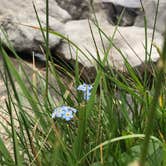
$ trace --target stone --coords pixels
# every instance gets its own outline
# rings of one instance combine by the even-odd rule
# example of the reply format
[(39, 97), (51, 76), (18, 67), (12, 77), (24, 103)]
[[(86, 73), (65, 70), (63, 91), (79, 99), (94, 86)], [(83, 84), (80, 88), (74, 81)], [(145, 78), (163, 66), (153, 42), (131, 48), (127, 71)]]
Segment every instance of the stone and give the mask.
[(99, 10), (99, 5), (101, 5), (101, 0), (56, 0), (56, 1), (59, 5), (61, 7), (67, 11), (69, 12), (72, 17), (73, 20), (84, 19), (90, 17), (92, 14), (91, 9), (91, 5), (92, 3), (95, 9), (96, 10), (94, 11)]
[[(103, 3), (112, 4), (114, 4), (116, 9), (118, 8), (116, 7), (120, 5), (121, 7), (130, 8), (131, 11), (131, 9), (138, 10), (135, 8), (139, 8), (141, 10), (137, 11), (137, 15), (134, 26), (139, 26), (144, 27), (144, 15), (146, 16), (147, 20), (147, 24), (148, 28), (152, 28), (154, 27), (155, 13), (156, 15), (157, 5), (158, 0), (142, 0), (142, 4), (145, 11), (145, 14), (142, 9), (142, 11), (141, 12), (142, 7), (140, 1), (141, 0), (102, 0)], [(156, 27), (157, 31), (158, 31), (163, 34), (165, 32), (166, 26), (166, 8), (166, 4), (165, 0), (160, 0), (159, 3), (159, 5), (158, 14)], [(126, 14), (125, 18), (130, 20), (130, 14), (128, 17)]]
[[(88, 75), (91, 74), (91, 69), (95, 69), (93, 68), (96, 67), (96, 63), (95, 59), (97, 59), (97, 55), (96, 50), (89, 27), (88, 20), (84, 20), (74, 21), (69, 21), (65, 26), (66, 32), (66, 36), (78, 46), (85, 54), (85, 55), (75, 48), (68, 44), (67, 42), (63, 42), (59, 51), (59, 52), (63, 53), (64, 58), (69, 61), (76, 60), (76, 52), (78, 51), (78, 61), (84, 68), (89, 69)], [(113, 42), (116, 47), (121, 50), (128, 62), (134, 67), (141, 65), (145, 61), (145, 57), (144, 40), (145, 42), (144, 28), (132, 26), (133, 27), (118, 27), (118, 30), (115, 35)], [(121, 71), (125, 71), (124, 59), (123, 58), (117, 49), (114, 47), (110, 49), (108, 56), (108, 63), (116, 69)], [(98, 29), (95, 25), (91, 22), (93, 33), (98, 49), (101, 60), (103, 60), (104, 56), (104, 51)], [(115, 29), (115, 27), (111, 25), (105, 20), (100, 24), (102, 30), (110, 37), (112, 36)], [(162, 43), (162, 36), (156, 32), (155, 37), (154, 43), (160, 47), (161, 47)], [(158, 60), (159, 56), (155, 48), (152, 49), (151, 60), (155, 62)], [(110, 44), (109, 40), (102, 35), (102, 39), (104, 46), (106, 50), (109, 48)], [(149, 51), (151, 38), (153, 30), (148, 28), (148, 49)]]
[(107, 3), (114, 3), (112, 4), (123, 6), (129, 8), (141, 8), (141, 5), (140, 0), (102, 0), (102, 2)]
[[(135, 21), (135, 26), (139, 26), (143, 27), (144, 25), (144, 14), (146, 15), (147, 21), (147, 25), (149, 28), (153, 28), (154, 27), (154, 23), (155, 17), (157, 6), (157, 0), (144, 0), (143, 3), (144, 8), (145, 12), (146, 13), (141, 12), (143, 13), (139, 14)], [(156, 30), (163, 34), (165, 32), (166, 26), (166, 1), (164, 0), (160, 0), (159, 3), (158, 14), (157, 19)]]
[(88, 16), (89, 8), (88, 0), (56, 0), (57, 3), (64, 9), (69, 12), (73, 19), (79, 19), (84, 18)]
[[(26, 0), (23, 1), (19, 0), (8, 1), (4, 0), (0, 0), (0, 26), (1, 28), (0, 33), (0, 37), (5, 44), (9, 44), (6, 41), (3, 31), (4, 30), (7, 34), (9, 40), (13, 46), (16, 50), (17, 51), (29, 51), (27, 52), (36, 51), (41, 52), (41, 50), (40, 46), (43, 46), (44, 42), (42, 35), (40, 30), (26, 26), (22, 24), (39, 27), (38, 20), (37, 22), (36, 16), (32, 3), (32, 1)], [(50, 28), (61, 33), (64, 33), (64, 24), (67, 20), (71, 19), (70, 15), (66, 11), (59, 7), (55, 1), (54, 0), (50, 0), (49, 3), (50, 9), (49, 24)], [(45, 1), (43, 0), (35, 0), (34, 3), (37, 9), (38, 14), (40, 18), (41, 23), (43, 27), (46, 27), (45, 18)], [(49, 41), (50, 43), (50, 48), (55, 47), (60, 41), (60, 39), (54, 35), (50, 35)]]
[[(104, 4), (107, 15), (107, 19), (111, 24), (116, 25), (118, 24), (120, 26), (132, 26), (134, 24), (136, 16), (138, 15), (139, 9), (137, 9), (129, 8), (118, 5), (116, 5), (112, 3), (107, 2), (103, 2), (103, 4)], [(121, 18), (119, 21), (120, 16)], [(123, 11), (123, 16), (122, 14)]]

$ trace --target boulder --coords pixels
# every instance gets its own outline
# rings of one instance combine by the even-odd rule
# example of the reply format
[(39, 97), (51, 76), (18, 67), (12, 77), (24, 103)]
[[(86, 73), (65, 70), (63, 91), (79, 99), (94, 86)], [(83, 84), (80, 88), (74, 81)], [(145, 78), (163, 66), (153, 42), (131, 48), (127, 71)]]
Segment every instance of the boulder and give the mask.
[[(33, 26), (35, 26), (39, 27), (39, 25), (37, 21), (35, 12), (33, 6), (32, 1), (26, 0), (23, 1), (19, 0), (5, 1), (7, 0), (0, 0), (0, 28), (1, 26), (0, 33), (0, 38), (7, 44), (3, 30), (6, 32), (9, 40), (17, 51), (23, 51), (27, 50), (28, 52), (35, 51), (41, 51), (40, 46), (44, 44), (43, 38), (41, 33), (40, 30), (26, 26), (22, 24)], [(50, 9), (49, 24), (50, 28), (61, 33), (64, 33), (64, 22), (65, 22), (71, 18), (69, 14), (64, 10), (58, 6), (56, 2), (54, 0), (50, 0), (49, 3)], [(43, 0), (37, 0), (34, 2), (37, 9), (38, 14), (40, 18), (41, 23), (43, 27), (46, 27), (45, 18), (45, 1)], [(50, 35), (50, 48), (55, 47), (55, 45), (59, 43), (60, 39), (53, 35)]]
[[(142, 4), (145, 12), (144, 14), (143, 10), (136, 13), (139, 15), (136, 17), (135, 24), (133, 25), (138, 26), (144, 27), (144, 15), (146, 15), (147, 20), (147, 24), (148, 28), (152, 28), (154, 27), (155, 13), (156, 15), (157, 5), (158, 0), (142, 0)], [(141, 9), (142, 7), (140, 1), (141, 0), (102, 0), (103, 3), (112, 4), (114, 4), (117, 11), (119, 11), (118, 8), (119, 8), (118, 6), (124, 7), (128, 9), (129, 10), (137, 10), (137, 8)], [(165, 32), (166, 24), (166, 1), (164, 0), (160, 0), (159, 3), (158, 15), (157, 20), (156, 28), (160, 33), (164, 33)], [(125, 18), (129, 20), (130, 20), (130, 14), (128, 17), (126, 14)], [(118, 13), (117, 14), (118, 16)], [(123, 21), (123, 18), (122, 19)]]
[[(131, 8), (124, 7), (120, 5), (116, 5), (112, 3), (110, 3), (106, 1), (102, 3), (104, 4), (103, 5), (107, 14), (107, 19), (111, 24), (116, 25), (118, 24), (120, 26), (130, 26), (134, 24), (136, 16), (138, 15), (139, 11), (139, 9)], [(120, 16), (121, 18), (119, 21)], [(123, 11), (123, 16), (122, 14)]]
[(69, 12), (72, 17), (73, 20), (84, 19), (90, 17), (92, 14), (91, 9), (91, 5), (92, 3), (95, 9), (95, 11), (98, 11), (100, 7), (99, 7), (101, 4), (101, 0), (56, 0), (56, 1), (59, 5), (60, 6), (64, 9)]
[[(119, 27), (115, 34), (113, 42), (115, 47), (112, 47), (109, 51), (108, 57), (108, 61), (110, 65), (114, 66), (115, 69), (123, 71), (125, 70), (124, 59), (120, 53), (116, 48), (120, 49), (124, 56), (130, 64), (134, 67), (141, 65), (145, 61), (145, 57), (144, 40), (145, 42), (144, 28), (132, 26), (133, 27)], [(81, 65), (85, 68), (92, 69), (96, 66), (96, 62), (97, 56), (96, 49), (92, 37), (88, 22), (88, 20), (84, 19), (86, 20), (72, 21), (66, 23), (65, 28), (66, 32), (66, 36), (77, 45), (78, 45), (81, 50), (86, 54), (84, 55), (78, 50), (78, 60)], [(69, 46), (68, 42), (63, 42), (60, 49), (60, 52), (63, 53), (63, 57), (71, 61), (76, 59), (77, 49), (72, 46)], [(103, 60), (104, 56), (104, 51), (103, 47), (99, 33), (98, 28), (91, 22), (93, 33), (98, 49), (101, 60)], [(101, 29), (110, 37), (112, 36), (115, 29), (115, 27), (111, 25), (105, 20), (101, 25)], [(155, 39), (154, 43), (156, 43), (160, 47), (162, 44), (162, 36), (158, 33), (155, 34)], [(103, 35), (101, 35), (105, 50), (109, 49), (110, 41)], [(159, 56), (155, 48), (153, 48), (151, 56), (151, 60), (155, 62), (158, 60)], [(148, 28), (148, 49), (149, 51), (151, 40), (153, 30)], [(88, 73), (91, 73), (90, 69)]]
[(88, 16), (89, 10), (89, 5), (88, 0), (56, 0), (56, 1), (59, 5), (60, 6), (64, 9), (69, 12), (73, 19), (87, 18), (86, 17)]
[(114, 3), (112, 4), (123, 6), (129, 8), (141, 8), (141, 5), (140, 0), (102, 0), (102, 2), (107, 3)]
[[(144, 8), (146, 17), (147, 19), (147, 25), (149, 28), (153, 28), (154, 27), (154, 23), (155, 17), (157, 6), (157, 0), (144, 0), (143, 3)], [(163, 34), (165, 32), (166, 24), (166, 1), (164, 0), (160, 0), (159, 3), (158, 14), (157, 19), (156, 30)], [(144, 24), (144, 14), (143, 12), (136, 18), (135, 25), (136, 26), (142, 26), (143, 28)]]
[[(102, 0), (103, 4), (106, 6), (107, 10), (108, 20), (113, 24), (117, 25), (117, 22), (119, 26), (130, 26), (134, 24), (135, 20), (136, 17), (139, 11), (139, 8), (141, 8), (141, 5), (140, 0)], [(123, 13), (122, 17), (121, 15), (123, 11)], [(121, 19), (120, 21), (119, 19), (121, 16)]]

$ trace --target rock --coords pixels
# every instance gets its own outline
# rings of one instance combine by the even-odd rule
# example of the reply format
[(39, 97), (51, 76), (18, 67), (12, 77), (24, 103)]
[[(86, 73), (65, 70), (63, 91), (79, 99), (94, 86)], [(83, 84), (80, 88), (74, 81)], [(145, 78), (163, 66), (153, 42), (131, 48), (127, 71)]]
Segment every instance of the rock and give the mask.
[(93, 3), (95, 10), (98, 10), (99, 3), (101, 6), (101, 0), (56, 0), (57, 3), (64, 9), (69, 12), (72, 17), (73, 20), (83, 19), (87, 18), (92, 15), (91, 10), (91, 3)]
[(64, 9), (69, 12), (73, 19), (76, 19), (87, 18), (89, 10), (89, 5), (88, 0), (56, 0), (57, 3)]
[[(0, 25), (3, 30), (7, 33), (9, 41), (10, 41), (16, 50), (17, 51), (22, 51), (26, 50), (30, 52), (33, 51), (41, 51), (40, 46), (44, 44), (42, 35), (41, 34), (40, 30), (39, 30), (22, 25), (23, 24), (40, 27), (39, 26), (39, 25), (36, 18), (35, 12), (33, 8), (32, 1), (26, 0), (22, 1), (20, 0), (16, 0), (10, 1), (0, 0), (1, 5), (0, 6)], [(61, 33), (65, 32), (64, 31), (64, 26), (63, 22), (65, 22), (71, 18), (69, 14), (64, 10), (60, 8), (54, 0), (49, 0), (50, 6), (50, 17), (49, 15), (50, 23), (50, 28)], [(35, 3), (42, 26), (44, 27), (46, 26), (45, 21), (45, 1), (43, 0), (36, 0)], [(55, 45), (59, 43), (60, 39), (53, 35), (50, 35), (50, 48), (55, 47)], [(1, 29), (0, 31), (0, 37), (4, 42), (6, 41), (3, 33)], [(6, 44), (8, 44), (7, 41)]]
[[(123, 6), (117, 5), (112, 4), (114, 3), (104, 2), (105, 10), (106, 8), (107, 18), (108, 20), (111, 24), (116, 25), (118, 24), (120, 26), (130, 26), (134, 24), (136, 16), (137, 16), (139, 10), (138, 9), (128, 8), (124, 8)], [(122, 17), (121, 15), (123, 11), (123, 13)], [(121, 16), (121, 19), (120, 21), (119, 19)]]
[[(114, 43), (116, 47), (120, 49), (124, 56), (133, 67), (141, 65), (145, 59), (145, 51), (143, 43), (145, 42), (144, 35), (144, 28), (132, 26), (133, 27), (119, 27), (114, 38)], [(97, 55), (96, 51), (90, 30), (87, 19), (83, 20), (73, 21), (68, 22), (65, 26), (66, 32), (66, 36), (77, 45), (81, 48), (81, 50), (85, 53), (87, 57), (78, 51), (78, 61), (84, 68), (89, 69), (89, 73), (87, 75), (91, 74), (91, 70), (96, 66), (96, 62), (93, 58), (97, 59)], [(109, 64), (115, 67), (115, 69), (123, 71), (125, 70), (124, 60), (120, 53), (119, 53), (114, 46), (109, 52), (108, 59)], [(76, 48), (71, 47), (71, 54), (70, 52), (68, 43), (64, 42), (63, 43), (59, 51), (65, 56), (63, 57), (71, 61), (76, 59)], [(98, 30), (95, 25), (91, 23), (92, 28), (95, 39), (101, 59), (105, 58), (104, 57), (104, 53), (100, 37)], [(110, 38), (113, 34), (115, 27), (110, 25), (106, 20), (102, 22), (101, 27), (103, 30)], [(153, 48), (151, 56), (151, 61), (158, 61), (159, 56), (155, 48)], [(155, 39), (155, 43), (160, 47), (162, 43), (162, 38), (160, 34), (156, 32)], [(109, 49), (110, 42), (102, 34), (102, 38), (104, 45), (105, 49)], [(148, 29), (148, 48), (150, 48), (150, 44), (152, 33), (152, 29)]]
[(140, 0), (102, 0), (102, 2), (107, 3), (114, 3), (112, 4), (123, 6), (127, 8), (141, 8), (141, 5)]
[[(120, 33), (117, 32), (116, 36), (115, 34), (115, 44), (117, 48), (121, 48), (120, 49), (129, 63), (130, 63), (132, 67), (137, 67), (141, 65), (145, 62), (145, 37), (144, 28), (132, 26), (130, 27), (120, 27), (118, 28)], [(115, 66), (118, 70), (120, 68), (119, 64), (121, 64), (122, 70), (124, 69), (124, 61), (122, 57), (118, 51), (114, 48), (110, 51), (111, 56), (110, 56), (112, 60), (115, 59)], [(160, 49), (162, 47), (163, 39), (161, 35), (161, 34), (156, 32), (154, 42)], [(159, 58), (159, 55), (155, 47), (153, 45), (152, 50), (151, 56), (150, 58), (152, 62), (156, 62)], [(147, 33), (148, 49), (148, 54), (150, 51), (151, 42), (153, 30), (151, 29), (147, 29)]]
[[(144, 27), (144, 14), (146, 15), (147, 21), (147, 25), (149, 28), (153, 28), (154, 27), (154, 23), (157, 6), (157, 4), (158, 0), (142, 0), (143, 8), (144, 6), (145, 14), (142, 10), (142, 12), (137, 12), (138, 15), (135, 21), (135, 26), (139, 26)], [(156, 29), (161, 33), (163, 33), (165, 32), (166, 24), (165, 26), (166, 20), (166, 12), (165, 7), (166, 9), (166, 4), (165, 0), (160, 0), (159, 3), (159, 7), (157, 21)], [(132, 9), (137, 10), (134, 8), (142, 8), (140, 1), (141, 0), (102, 0), (103, 3), (110, 3), (115, 5), (117, 11), (117, 5), (123, 6), (123, 7)], [(130, 14), (128, 17), (126, 14), (125, 18), (130, 20)], [(123, 21), (123, 18), (122, 19)]]
[[(151, 28), (155, 27), (154, 26), (154, 23), (155, 17), (157, 6), (157, 0), (144, 0), (143, 3), (143, 5), (144, 7), (147, 20), (147, 26)], [(165, 0), (160, 0), (158, 12), (156, 28), (159, 32), (163, 34), (165, 32), (166, 24), (166, 4)], [(144, 14), (143, 12), (136, 18), (135, 25), (136, 26), (142, 26), (143, 28), (144, 24)]]
[[(136, 17), (139, 11), (140, 6), (141, 8), (140, 0), (108, 0), (102, 0), (102, 1), (105, 5), (107, 9), (108, 21), (115, 25), (119, 22), (118, 26), (130, 26), (134, 24), (135, 20)], [(119, 20), (120, 16), (121, 18), (120, 23)], [(121, 15), (123, 11), (123, 15), (121, 17)]]

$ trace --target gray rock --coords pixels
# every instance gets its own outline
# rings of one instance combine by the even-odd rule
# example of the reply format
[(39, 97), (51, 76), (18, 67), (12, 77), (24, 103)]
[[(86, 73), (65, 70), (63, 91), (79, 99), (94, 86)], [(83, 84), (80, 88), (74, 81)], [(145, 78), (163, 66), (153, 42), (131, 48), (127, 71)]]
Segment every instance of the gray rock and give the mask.
[[(135, 26), (139, 26), (144, 27), (144, 15), (146, 15), (147, 21), (147, 25), (149, 28), (153, 28), (154, 27), (154, 23), (157, 6), (157, 4), (158, 0), (142, 0), (143, 8), (144, 6), (145, 14), (143, 11), (139, 13), (135, 21)], [(156, 29), (161, 33), (164, 33), (166, 26), (166, 1), (164, 0), (160, 0), (159, 3), (159, 7), (157, 21)], [(102, 2), (106, 3), (110, 3), (115, 5), (119, 5), (124, 7), (126, 8), (130, 8), (135, 10), (135, 8), (142, 8), (140, 1), (141, 0), (102, 0)], [(130, 14), (128, 17), (126, 14), (125, 18), (130, 20)]]
[(69, 12), (73, 19), (77, 19), (84, 18), (88, 16), (89, 9), (89, 5), (88, 0), (56, 0), (57, 3), (64, 9)]
[[(157, 6), (157, 0), (144, 0), (143, 2), (144, 10), (145, 8), (145, 13), (147, 20), (147, 26), (151, 28), (155, 27), (154, 26), (154, 23), (155, 17)], [(158, 13), (156, 28), (160, 33), (164, 33), (165, 32), (166, 24), (166, 1), (164, 0), (160, 0), (159, 8)], [(136, 26), (144, 26), (144, 14), (143, 12), (136, 18), (135, 25)]]
[[(40, 46), (44, 44), (43, 38), (40, 31), (34, 28), (32, 28), (22, 25), (23, 24), (40, 27), (39, 26), (36, 17), (35, 12), (33, 8), (32, 1), (26, 0), (25, 1), (17, 0), (10, 1), (0, 0), (0, 26), (1, 28), (0, 33), (0, 37), (4, 42), (6, 41), (4, 35), (2, 31), (2, 29), (7, 33), (8, 37), (9, 40), (17, 51), (19, 51), (28, 50), (29, 52), (34, 51), (41, 51)], [(49, 0), (50, 6), (50, 17), (49, 15), (50, 23), (50, 28), (56, 31), (63, 33), (64, 31), (64, 26), (63, 22), (65, 22), (72, 17), (64, 10), (60, 8), (54, 0)], [(43, 27), (45, 27), (46, 26), (45, 21), (45, 1), (43, 0), (39, 0), (41, 1), (36, 1), (35, 5), (37, 9), (40, 20)], [(60, 39), (53, 35), (50, 35), (50, 48), (54, 47), (55, 45), (59, 43)]]
[[(133, 67), (141, 65), (144, 62), (145, 58), (144, 40), (144, 28), (132, 26), (133, 27), (119, 27), (114, 39), (114, 43), (116, 47), (120, 49), (124, 56)], [(66, 31), (66, 34), (69, 38), (72, 41), (81, 48), (81, 50), (85, 53), (87, 57), (84, 56), (79, 50), (78, 53), (78, 60), (80, 64), (86, 68), (93, 69), (96, 65), (96, 61), (93, 59), (96, 58), (97, 60), (97, 55), (95, 47), (87, 20), (85, 19), (86, 20), (75, 21), (71, 21), (67, 23), (65, 27)], [(125, 70), (124, 60), (120, 53), (118, 52), (116, 48), (115, 49), (114, 47), (110, 49), (108, 56), (108, 60), (109, 64), (113, 66), (117, 69), (123, 71)], [(63, 54), (66, 59), (71, 60), (75, 60), (76, 58), (76, 48), (72, 47), (71, 48), (71, 54), (69, 48), (69, 44), (65, 42), (64, 41), (60, 50)], [(93, 33), (95, 38), (96, 43), (99, 51), (100, 57), (102, 60), (104, 57), (104, 52), (98, 30), (94, 24), (92, 24)], [(106, 20), (101, 23), (101, 27), (103, 30), (109, 37), (112, 36), (114, 31), (115, 27), (111, 25), (110, 25)], [(155, 48), (153, 48), (151, 56), (151, 60), (153, 61), (157, 61), (159, 57), (159, 56)], [(162, 44), (162, 38), (160, 34), (156, 33), (155, 39), (155, 43), (159, 46), (163, 45)], [(102, 38), (104, 45), (105, 49), (109, 48), (110, 43), (102, 34)], [(152, 33), (152, 29), (148, 29), (148, 46), (150, 49), (150, 44)], [(91, 55), (89, 53), (90, 51)]]
[(123, 6), (129, 8), (140, 8), (141, 6), (140, 0), (102, 0), (102, 2), (107, 3), (114, 3), (112, 4)]
[[(136, 17), (139, 11), (139, 9), (128, 8), (118, 5), (116, 5), (112, 3), (107, 2), (103, 2), (105, 9), (106, 9), (107, 17), (108, 20), (111, 24), (116, 25), (118, 24), (120, 26), (130, 26), (134, 24), (135, 20)], [(121, 18), (119, 21), (120, 16)], [(123, 16), (122, 14), (123, 11)]]
[(101, 6), (101, 0), (56, 0), (57, 3), (64, 9), (69, 12), (72, 17), (72, 19), (84, 19), (90, 17), (92, 13), (91, 12), (91, 4), (93, 3), (95, 10), (98, 10), (99, 3)]
[[(118, 23), (119, 26), (130, 26), (134, 24), (136, 16), (137, 16), (139, 10), (138, 10), (141, 6), (140, 0), (102, 0), (103, 4), (105, 5), (107, 9), (108, 21), (115, 25)], [(121, 20), (118, 19), (121, 17)], [(123, 11), (123, 16), (122, 14)]]

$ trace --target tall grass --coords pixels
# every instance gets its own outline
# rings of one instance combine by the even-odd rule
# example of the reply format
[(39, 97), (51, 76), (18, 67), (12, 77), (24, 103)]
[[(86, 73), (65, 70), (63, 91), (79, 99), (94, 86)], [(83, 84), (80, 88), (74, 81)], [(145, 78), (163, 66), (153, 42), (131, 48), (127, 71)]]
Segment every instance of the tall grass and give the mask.
[[(90, 99), (87, 101), (83, 100), (82, 94), (77, 91), (76, 87), (83, 82), (81, 75), (81, 69), (77, 59), (72, 73), (67, 69), (53, 63), (51, 55), (48, 49), (49, 43), (49, 37), (48, 32), (58, 36), (70, 44), (70, 46), (76, 48), (78, 55), (80, 51), (86, 57), (88, 56), (83, 51), (69, 39), (61, 34), (48, 30), (48, 0), (46, 16), (47, 24), (46, 30), (41, 26), (39, 17), (34, 6), (39, 26), (45, 42), (47, 59), (46, 72), (46, 78), (36, 68), (32, 68), (33, 78), (30, 77), (25, 70), (25, 66), (14, 50), (9, 42), (9, 50), (16, 56), (17, 60), (21, 62), (18, 71), (15, 67), (1, 43), (0, 48), (0, 53), (3, 57), (4, 71), (1, 71), (1, 77), (5, 84), (7, 92), (7, 98), (5, 102), (6, 107), (5, 112), (8, 116), (8, 123), (10, 130), (6, 125), (1, 124), (9, 138), (12, 147), (12, 151), (6, 146), (6, 142), (0, 136), (0, 161), (1, 165), (32, 165), (43, 166), (47, 165), (58, 166), (83, 166), (87, 165), (96, 166), (123, 166), (135, 161), (141, 166), (148, 165), (160, 166), (166, 164), (166, 146), (165, 142), (166, 138), (166, 130), (165, 126), (166, 118), (165, 110), (166, 106), (166, 86), (165, 82), (166, 44), (166, 36), (162, 52), (157, 48), (160, 55), (160, 59), (157, 66), (151, 63), (154, 79), (150, 81), (150, 86), (146, 83), (147, 76), (143, 76), (124, 59), (128, 75), (113, 70), (111, 66), (105, 67), (107, 60), (109, 50), (105, 50), (105, 57), (103, 61), (99, 58), (95, 59), (98, 65), (96, 72), (96, 77), (94, 81)], [(78, 109), (75, 118), (68, 122), (64, 120), (50, 118), (55, 107), (62, 106), (63, 104)], [(102, 41), (102, 36), (106, 37), (110, 43), (110, 49), (115, 46), (113, 42), (114, 35), (117, 31), (118, 25), (115, 29), (113, 36), (109, 39), (96, 22)], [(64, 72), (67, 77), (62, 77), (58, 69)], [(115, 49), (124, 57), (119, 47)], [(146, 54), (150, 50), (144, 50)], [(93, 39), (93, 31), (91, 28), (92, 37)], [(51, 77), (55, 81), (51, 81)]]

